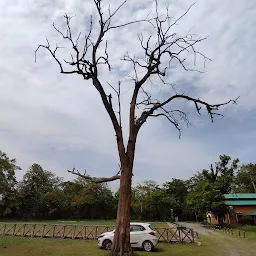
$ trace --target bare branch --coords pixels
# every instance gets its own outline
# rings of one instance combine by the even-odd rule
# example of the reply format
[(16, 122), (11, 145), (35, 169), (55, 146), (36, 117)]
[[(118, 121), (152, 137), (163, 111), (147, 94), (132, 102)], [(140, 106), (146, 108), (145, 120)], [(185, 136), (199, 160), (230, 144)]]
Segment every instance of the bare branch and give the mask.
[[(181, 95), (174, 90), (176, 95), (173, 99), (172, 97), (166, 102), (161, 103), (157, 100), (152, 100), (151, 96), (147, 95), (142, 101), (137, 102), (138, 95), (141, 90), (145, 94), (143, 86), (152, 76), (156, 75), (163, 84), (167, 84), (164, 79), (167, 69), (171, 69), (171, 62), (177, 61), (184, 70), (189, 71), (194, 71), (202, 73), (204, 72), (195, 68), (197, 56), (203, 57), (204, 62), (204, 66), (206, 61), (211, 60), (203, 54), (197, 51), (195, 47), (197, 44), (207, 39), (207, 37), (202, 38), (198, 38), (194, 35), (188, 33), (186, 36), (179, 36), (174, 32), (170, 30), (187, 14), (194, 5), (193, 3), (185, 13), (175, 20), (171, 22), (172, 19), (169, 15), (168, 6), (166, 9), (166, 14), (163, 18), (159, 13), (158, 8), (158, 1), (156, 0), (156, 10), (155, 8), (156, 16), (154, 19), (154, 26), (157, 37), (157, 42), (152, 46), (151, 40), (152, 36), (149, 36), (146, 41), (141, 33), (139, 36), (139, 41), (145, 55), (145, 60), (142, 64), (136, 57), (132, 58), (127, 54), (124, 59), (125, 61), (129, 61), (133, 63), (134, 71), (137, 68), (141, 68), (145, 70), (143, 76), (139, 78), (136, 72), (135, 73), (136, 77), (134, 79), (135, 83), (135, 87), (132, 98), (130, 112), (130, 126), (132, 126), (134, 121), (138, 130), (141, 126), (149, 116), (155, 115), (154, 111), (168, 103), (175, 98), (183, 98), (187, 97), (187, 99), (192, 100), (189, 96)], [(194, 68), (187, 67), (186, 60), (182, 54), (183, 52), (192, 53), (194, 56)], [(140, 118), (135, 121), (135, 107), (140, 105), (151, 106), (150, 110), (145, 108)], [(210, 108), (206, 108), (212, 120), (213, 120), (213, 115), (221, 115), (214, 110), (218, 110), (218, 106), (208, 104)], [(198, 113), (200, 110), (199, 101), (196, 105)], [(183, 116), (180, 116), (184, 121), (188, 119)], [(168, 64), (166, 64), (166, 56), (168, 59)], [(164, 112), (165, 115), (168, 114)], [(187, 124), (190, 123), (186, 121)]]
[[(89, 34), (85, 37), (85, 44), (83, 48), (83, 52), (81, 54), (78, 46), (78, 42), (80, 35), (80, 33), (76, 39), (73, 39), (72, 31), (70, 22), (72, 18), (66, 14), (64, 16), (66, 27), (67, 28), (65, 33), (59, 29), (53, 24), (54, 29), (61, 35), (63, 39), (68, 41), (71, 44), (74, 54), (71, 53), (71, 61), (64, 60), (63, 62), (75, 68), (74, 70), (64, 70), (63, 64), (60, 60), (56, 55), (57, 50), (61, 47), (57, 47), (54, 49), (52, 49), (48, 40), (46, 45), (39, 45), (35, 52), (35, 61), (36, 59), (36, 54), (40, 48), (46, 49), (52, 56), (58, 64), (60, 68), (60, 72), (64, 74), (71, 74), (76, 73), (82, 75), (84, 79), (88, 80), (92, 79), (94, 87), (97, 89), (101, 97), (103, 103), (110, 117), (117, 136), (120, 141), (122, 141), (122, 132), (112, 107), (111, 99), (111, 95), (107, 96), (101, 83), (98, 78), (98, 64), (105, 64), (110, 68), (110, 64), (108, 59), (107, 46), (107, 41), (105, 47), (105, 56), (97, 56), (97, 51), (103, 39), (104, 35), (104, 26), (105, 26), (101, 9), (101, 0), (94, 0), (99, 13), (100, 23), (100, 31), (96, 43), (92, 43), (90, 38), (92, 29), (92, 16), (91, 18)], [(92, 53), (91, 60), (86, 55), (88, 50), (92, 45)]]
[(118, 84), (118, 89), (117, 89), (108, 82), (107, 82), (109, 86), (113, 89), (117, 96), (118, 105), (118, 109), (119, 123), (120, 127), (122, 127), (122, 122), (121, 107), (121, 81), (119, 81)]
[(35, 51), (35, 63), (37, 59), (37, 53), (40, 48), (44, 48), (48, 50), (48, 51), (52, 56), (58, 64), (60, 68), (60, 73), (65, 74), (73, 74), (75, 73), (80, 74), (80, 71), (76, 70), (66, 71), (63, 69), (63, 65), (62, 64), (59, 60), (56, 55), (57, 50), (63, 47), (60, 47), (56, 46), (53, 51), (52, 49), (51, 49), (49, 41), (46, 38), (47, 44), (48, 45), (38, 45), (37, 49)]
[(120, 4), (112, 14), (110, 14), (110, 9), (109, 12), (109, 17), (108, 18), (105, 22), (105, 23), (109, 22), (109, 26), (110, 24), (111, 18), (118, 12), (127, 1), (128, 0), (126, 0)]
[(148, 116), (155, 117), (163, 116), (167, 118), (167, 120), (175, 126), (179, 133), (179, 139), (181, 135), (181, 128), (179, 127), (179, 123), (171, 119), (167, 114), (163, 113), (158, 113), (160, 114), (152, 114)]
[(121, 170), (118, 171), (117, 174), (111, 177), (92, 177), (88, 175), (84, 174), (81, 174), (77, 169), (76, 171), (74, 167), (73, 170), (69, 170), (67, 171), (77, 176), (81, 177), (86, 180), (89, 180), (94, 183), (101, 183), (108, 182), (112, 181), (119, 180), (121, 176), (120, 177), (120, 172)]
[[(107, 30), (119, 28), (128, 26), (129, 25), (130, 25), (143, 22), (149, 22), (150, 24), (150, 20), (148, 19), (142, 19), (140, 20), (132, 21), (122, 24), (109, 27)], [(151, 24), (152, 26), (152, 23)]]
[(239, 97), (238, 98), (234, 100), (230, 100), (226, 102), (218, 104), (210, 104), (206, 102), (199, 99), (193, 98), (186, 95), (180, 94), (176, 94), (161, 103), (156, 104), (148, 110), (143, 112), (140, 117), (136, 120), (136, 125), (139, 129), (149, 116), (152, 116), (156, 110), (163, 109), (163, 107), (175, 99), (185, 99), (185, 100), (194, 102), (198, 114), (200, 114), (200, 109), (201, 111), (202, 106), (206, 108), (207, 111), (210, 116), (212, 123), (214, 115), (218, 115), (223, 116), (223, 115), (216, 112), (217, 111), (218, 111), (221, 106), (227, 105), (231, 103), (236, 104)]
[(185, 12), (171, 24), (166, 32), (167, 34), (171, 28), (172, 27), (177, 24), (177, 22), (181, 20), (185, 15), (186, 17), (186, 15), (191, 9), (195, 4), (196, 3), (194, 3), (190, 5), (186, 12)]

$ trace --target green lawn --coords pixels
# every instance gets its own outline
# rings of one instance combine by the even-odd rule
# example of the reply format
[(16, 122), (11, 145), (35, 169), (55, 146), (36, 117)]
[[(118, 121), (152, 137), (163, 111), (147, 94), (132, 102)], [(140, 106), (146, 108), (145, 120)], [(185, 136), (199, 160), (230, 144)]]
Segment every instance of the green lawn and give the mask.
[(243, 225), (239, 226), (236, 227), (236, 228), (241, 230), (244, 231), (248, 232), (253, 233), (256, 235), (256, 225), (253, 226), (249, 225), (241, 226)]
[[(238, 236), (240, 230), (240, 235), (242, 236), (244, 235), (243, 232), (245, 232), (245, 234), (246, 239), (251, 240), (256, 240), (256, 226), (246, 225), (233, 225), (231, 226), (230, 227), (230, 231), (226, 234), (232, 235), (233, 232), (234, 237), (235, 236)], [(232, 232), (231, 231), (232, 228)]]
[[(33, 238), (13, 237), (9, 236), (7, 237), (0, 237), (0, 256), (46, 256), (80, 256), (84, 255), (89, 256), (107, 256), (108, 252), (105, 251), (98, 248), (97, 241), (82, 240), (60, 239), (47, 239)], [(155, 250), (155, 252), (149, 253), (141, 251), (135, 251), (136, 255), (140, 256), (147, 255), (167, 256), (171, 255), (180, 256), (193, 256), (195, 255), (200, 256), (204, 256), (207, 252), (207, 256), (216, 256), (216, 249), (214, 243), (211, 242), (208, 237), (201, 238), (203, 243), (200, 247), (196, 244), (168, 244), (160, 243)]]
[(92, 225), (113, 225), (115, 224), (115, 220), (80, 220), (75, 221), (69, 220), (0, 220), (0, 223), (18, 223), (23, 224), (21, 223), (36, 224), (34, 223), (43, 224), (71, 224)]
[[(256, 249), (256, 226), (244, 226), (242, 227), (237, 227), (236, 230), (246, 231), (246, 239), (220, 231), (222, 230), (216, 231), (210, 229), (210, 234), (206, 235), (199, 235), (200, 246), (196, 243), (192, 244), (177, 244), (159, 243), (155, 249), (155, 252), (149, 253), (141, 251), (137, 251), (135, 252), (137, 256), (151, 255), (164, 256), (206, 256), (215, 256), (219, 255), (224, 256), (254, 256)], [(54, 238), (37, 238), (6, 236), (0, 236), (0, 256), (35, 256), (78, 256), (82, 255), (89, 256), (107, 256), (108, 252), (99, 249), (95, 240), (89, 240)], [(113, 220), (105, 221), (106, 220), (98, 221), (81, 221), (77, 222), (55, 221), (30, 221), (25, 223), (44, 223), (59, 224), (64, 223), (68, 224), (97, 225), (112, 225), (116, 224)], [(168, 225), (164, 222), (150, 222), (156, 227), (162, 228)], [(25, 222), (21, 220), (20, 225)]]
[[(17, 237), (7, 236), (0, 236), (0, 256), (57, 256), (107, 256), (108, 252), (98, 248), (97, 241), (89, 240), (78, 240), (55, 238), (43, 238), (45, 239), (37, 238)], [(180, 256), (215, 256), (219, 255), (224, 256), (254, 256), (256, 251), (255, 242), (245, 239), (239, 238), (224, 234), (220, 231), (215, 233), (212, 235), (200, 235), (199, 241), (201, 242), (200, 247), (197, 243), (191, 244), (183, 244), (175, 243), (177, 244), (159, 243), (154, 252), (150, 253), (144, 252), (139, 250), (135, 252), (136, 256), (156, 255), (159, 256), (173, 256), (171, 255)]]
[[(69, 224), (73, 225), (77, 224), (84, 225), (104, 225), (114, 226), (115, 224), (115, 220), (82, 220), (78, 221), (66, 220), (0, 220), (0, 223), (14, 223), (21, 224), (25, 223), (32, 224), (38, 223), (39, 224)], [(156, 227), (167, 227), (167, 226), (166, 222), (162, 222), (152, 221), (154, 222), (149, 221), (149, 223), (151, 223)], [(145, 221), (131, 220), (131, 222), (143, 222)]]

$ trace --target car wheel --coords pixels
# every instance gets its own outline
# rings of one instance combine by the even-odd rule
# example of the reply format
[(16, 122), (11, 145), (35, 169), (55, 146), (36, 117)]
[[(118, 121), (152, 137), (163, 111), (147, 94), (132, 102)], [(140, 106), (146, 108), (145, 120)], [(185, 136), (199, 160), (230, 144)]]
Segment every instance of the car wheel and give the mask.
[(143, 249), (148, 252), (152, 251), (154, 247), (152, 243), (153, 242), (148, 241), (144, 241), (142, 245)]
[(103, 247), (102, 245), (103, 249), (107, 250), (111, 250), (112, 244), (113, 243), (109, 240), (105, 240), (103, 243)]

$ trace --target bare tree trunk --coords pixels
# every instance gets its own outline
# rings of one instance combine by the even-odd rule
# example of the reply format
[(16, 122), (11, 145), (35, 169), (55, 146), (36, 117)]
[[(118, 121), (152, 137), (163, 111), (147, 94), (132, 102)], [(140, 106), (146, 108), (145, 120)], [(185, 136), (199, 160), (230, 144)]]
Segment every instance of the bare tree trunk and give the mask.
[(117, 215), (116, 226), (114, 241), (110, 255), (113, 256), (127, 256), (132, 254), (130, 242), (130, 216), (131, 196), (132, 174), (132, 167), (126, 165), (122, 170), (120, 181), (120, 187), (118, 207)]
[(195, 211), (196, 222), (198, 222), (198, 217), (196, 212)]

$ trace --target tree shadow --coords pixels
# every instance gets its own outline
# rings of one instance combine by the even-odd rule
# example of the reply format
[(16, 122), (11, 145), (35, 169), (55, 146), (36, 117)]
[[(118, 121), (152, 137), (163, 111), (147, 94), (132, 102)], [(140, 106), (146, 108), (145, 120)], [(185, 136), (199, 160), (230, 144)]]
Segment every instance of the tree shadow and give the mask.
[[(152, 253), (157, 253), (165, 251), (165, 249), (163, 248), (159, 248), (157, 247), (153, 249), (154, 250), (150, 252)], [(136, 252), (145, 251), (143, 249), (139, 248), (132, 248), (132, 250), (134, 254), (132, 255), (136, 256), (137, 255)]]
[(165, 251), (165, 250), (166, 249), (162, 248), (156, 247), (158, 248), (153, 248), (155, 249), (151, 252), (156, 253), (157, 253)]

